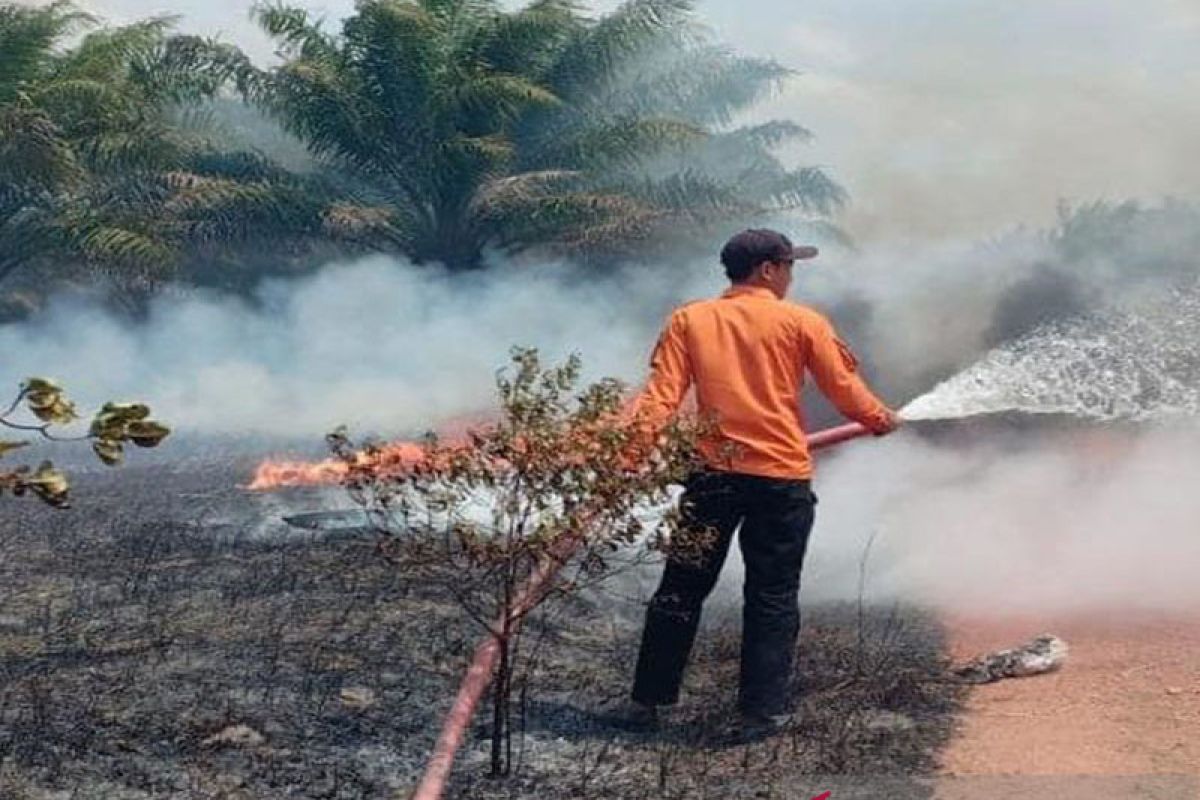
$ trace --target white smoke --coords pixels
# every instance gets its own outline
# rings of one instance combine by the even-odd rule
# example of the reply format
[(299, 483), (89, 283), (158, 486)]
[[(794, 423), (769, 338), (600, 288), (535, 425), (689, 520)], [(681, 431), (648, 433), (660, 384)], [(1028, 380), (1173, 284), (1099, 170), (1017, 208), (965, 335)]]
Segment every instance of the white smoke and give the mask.
[[(639, 269), (602, 281), (591, 280), (567, 264), (501, 265), (492, 270), (459, 277), (383, 256), (346, 264), (332, 264), (311, 278), (266, 284), (259, 293), (260, 306), (213, 295), (159, 298), (144, 323), (129, 323), (84, 302), (61, 300), (30, 321), (0, 327), (0, 343), (9, 384), (48, 371), (87, 407), (110, 398), (142, 398), (180, 431), (317, 437), (341, 423), (386, 434), (421, 432), (451, 417), (492, 408), (495, 370), (505, 365), (512, 345), (537, 346), (552, 361), (578, 351), (590, 376), (613, 375), (639, 381), (663, 314), (687, 288), (659, 273)], [(718, 268), (683, 275), (698, 285), (718, 283)]]
[(1195, 423), (1180, 422), (1138, 431), (1094, 427), (1056, 434), (1050, 429), (1023, 440), (1010, 432), (973, 445), (933, 446), (910, 433), (849, 446), (825, 465), (818, 486), (821, 501), (805, 579), (809, 597), (855, 599), (860, 565), (871, 536), (876, 535), (867, 566), (867, 601), (878, 603), (901, 598), (956, 612), (1050, 612), (1124, 608), (1185, 611), (1200, 609), (1200, 586), (1194, 571), (1200, 560), (1200, 539), (1194, 534), (1200, 514), (1200, 495), (1190, 488), (1200, 483), (1200, 430)]
[[(61, 380), (85, 407), (113, 398), (141, 397), (180, 431), (238, 434), (253, 433), (315, 439), (340, 424), (388, 435), (411, 435), (458, 416), (485, 411), (494, 405), (494, 372), (506, 364), (511, 346), (535, 346), (551, 361), (576, 352), (583, 358), (587, 377), (615, 376), (635, 385), (644, 379), (648, 356), (667, 311), (681, 303), (716, 294), (727, 284), (717, 260), (688, 264), (639, 264), (600, 277), (569, 263), (530, 263), (496, 259), (487, 271), (453, 275), (437, 267), (418, 267), (398, 258), (375, 256), (348, 263), (331, 263), (311, 277), (263, 284), (253, 302), (203, 292), (157, 297), (146, 320), (131, 323), (86, 300), (60, 298), (28, 321), (0, 326), (8, 383), (44, 373)], [(906, 393), (887, 398), (897, 405), (930, 384), (926, 372), (943, 372), (975, 356), (996, 298), (1028, 272), (1029, 253), (1042, 245), (1025, 241), (1001, 251), (954, 245), (929, 247), (900, 264), (889, 247), (857, 252), (833, 249), (820, 259), (797, 266), (793, 297), (834, 313), (847, 298), (861, 299), (871, 307), (871, 319), (844, 332), (858, 352), (880, 366), (876, 373)], [(962, 301), (947, 309), (943, 293), (928, 290), (935, 283)]]

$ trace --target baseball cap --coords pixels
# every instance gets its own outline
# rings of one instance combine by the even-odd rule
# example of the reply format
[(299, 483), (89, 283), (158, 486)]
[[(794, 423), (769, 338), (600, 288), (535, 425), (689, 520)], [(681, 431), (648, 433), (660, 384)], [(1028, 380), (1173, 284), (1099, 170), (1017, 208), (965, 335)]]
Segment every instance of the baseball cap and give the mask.
[(768, 229), (747, 229), (731, 237), (721, 250), (720, 258), (728, 276), (734, 280), (746, 279), (757, 265), (766, 261), (790, 261), (812, 259), (820, 253), (817, 247), (807, 245), (795, 246), (788, 237), (776, 231)]

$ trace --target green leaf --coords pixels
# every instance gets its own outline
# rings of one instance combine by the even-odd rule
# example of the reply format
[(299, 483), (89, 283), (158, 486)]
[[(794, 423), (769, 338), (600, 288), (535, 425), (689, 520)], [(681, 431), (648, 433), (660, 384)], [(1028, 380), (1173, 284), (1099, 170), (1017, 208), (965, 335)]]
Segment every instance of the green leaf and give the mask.
[(23, 389), (28, 392), (40, 392), (44, 393), (55, 392), (63, 392), (62, 387), (54, 381), (46, 378), (36, 377), (26, 378), (26, 380), (23, 384)]
[(42, 378), (28, 378), (22, 387), (28, 407), (36, 417), (44, 422), (61, 425), (67, 424), (79, 418), (74, 405), (64, 397), (62, 388), (53, 381)]
[(126, 434), (129, 440), (138, 447), (149, 448), (155, 447), (163, 441), (171, 432), (169, 428), (152, 420), (139, 420), (129, 423), (126, 429)]
[(108, 438), (98, 438), (92, 442), (92, 448), (99, 459), (108, 466), (116, 466), (123, 462), (124, 453), (122, 442), (119, 440)]
[(120, 403), (108, 402), (97, 413), (89, 430), (90, 436), (119, 441), (126, 438), (126, 430), (131, 423), (148, 419), (150, 412), (149, 406), (139, 403)]
[(21, 480), (24, 487), (36, 494), (43, 501), (56, 508), (66, 508), (69, 504), (69, 492), (70, 486), (66, 475), (52, 466), (51, 462), (47, 461), (42, 463), (32, 475)]

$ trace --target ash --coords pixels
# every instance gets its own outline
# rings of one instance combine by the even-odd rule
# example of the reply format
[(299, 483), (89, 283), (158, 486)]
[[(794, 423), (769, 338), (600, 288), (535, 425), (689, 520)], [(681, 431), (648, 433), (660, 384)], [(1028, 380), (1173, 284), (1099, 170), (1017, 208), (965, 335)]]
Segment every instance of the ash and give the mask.
[[(16, 800), (194, 798), (395, 798), (414, 785), (481, 630), (427, 587), (411, 584), (378, 554), (371, 535), (289, 529), (281, 516), (305, 510), (348, 506), (337, 490), (301, 490), (261, 496), (240, 490), (256, 460), (191, 459), (75, 474), (75, 507), (63, 513), (8, 498), (0, 536), (0, 797)], [(634, 736), (606, 727), (599, 709), (627, 689), (639, 632), (645, 576), (628, 576), (577, 599), (552, 605), (528, 624), (512, 777), (487, 779), (486, 713), (481, 712), (456, 768), (449, 798), (795, 798), (834, 789), (837, 797), (932, 797), (927, 782), (965, 690), (946, 679), (941, 632), (930, 615), (915, 609), (825, 607), (807, 610), (798, 661), (798, 722), (784, 734), (753, 745), (730, 745), (727, 735), (736, 679), (739, 634), (731, 614), (715, 606), (697, 648), (684, 699), (663, 732)]]

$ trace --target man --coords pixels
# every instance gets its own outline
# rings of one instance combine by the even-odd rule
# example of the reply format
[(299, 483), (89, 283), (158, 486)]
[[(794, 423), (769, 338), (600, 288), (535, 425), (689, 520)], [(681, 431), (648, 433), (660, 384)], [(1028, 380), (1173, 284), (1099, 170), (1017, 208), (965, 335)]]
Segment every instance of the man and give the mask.
[(653, 352), (649, 383), (636, 402), (637, 412), (660, 423), (676, 412), (689, 389), (694, 387), (699, 413), (714, 419), (716, 433), (699, 447), (707, 469), (689, 478), (681, 504), (686, 526), (714, 531), (717, 540), (701, 556), (669, 557), (660, 585), (649, 606), (637, 667), (629, 723), (652, 724), (658, 707), (675, 703), (698, 626), (702, 604), (716, 583), (736, 528), (745, 563), (744, 614), (739, 702), (745, 732), (770, 732), (788, 720), (788, 690), (799, 623), (798, 595), (801, 566), (813, 521), (815, 498), (809, 486), (813, 472), (798, 399), (805, 371), (841, 412), (882, 436), (898, 427), (898, 417), (866, 387), (856, 370), (856, 360), (825, 317), (813, 310), (784, 300), (792, 281), (793, 262), (818, 255), (815, 247), (797, 247), (776, 231), (757, 229), (736, 234), (724, 247), (720, 257), (732, 286), (718, 298), (686, 305), (672, 313)]

